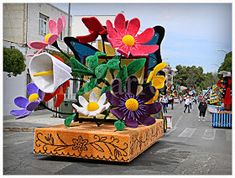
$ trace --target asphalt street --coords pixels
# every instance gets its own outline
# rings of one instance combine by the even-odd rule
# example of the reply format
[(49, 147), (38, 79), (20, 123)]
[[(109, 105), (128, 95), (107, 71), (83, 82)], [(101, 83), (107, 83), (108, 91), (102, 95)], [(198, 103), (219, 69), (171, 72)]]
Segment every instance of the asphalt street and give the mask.
[[(173, 120), (173, 128), (167, 131), (163, 137), (155, 144), (130, 163), (116, 163), (100, 161), (96, 161), (71, 158), (40, 156), (33, 154), (33, 129), (17, 129), (19, 127), (26, 127), (31, 128), (44, 125), (39, 123), (25, 123), (17, 121), (11, 122), (4, 122), (3, 159), (3, 174), (8, 175), (65, 175), (69, 174), (74, 175), (232, 175), (232, 129), (214, 128), (211, 125), (211, 115), (207, 113), (205, 121), (198, 121), (198, 114), (197, 105), (194, 105), (191, 113), (183, 113), (183, 104), (176, 104), (174, 110), (168, 109), (167, 115), (172, 116)], [(14, 126), (16, 129), (9, 129)]]

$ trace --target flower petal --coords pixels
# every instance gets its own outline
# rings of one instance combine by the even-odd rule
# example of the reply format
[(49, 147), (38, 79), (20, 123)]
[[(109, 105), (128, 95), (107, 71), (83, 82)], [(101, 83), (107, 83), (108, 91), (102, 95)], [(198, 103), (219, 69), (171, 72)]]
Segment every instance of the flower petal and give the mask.
[(82, 96), (79, 96), (79, 103), (83, 106), (81, 107), (87, 108), (88, 103), (86, 99)]
[(72, 106), (77, 112), (83, 114), (84, 115), (88, 115), (88, 114), (87, 110), (82, 107), (80, 107), (73, 103)]
[(127, 29), (126, 34), (132, 35), (134, 37), (136, 35), (140, 28), (140, 20), (138, 18), (134, 18), (130, 20), (127, 26)]
[(105, 29), (100, 22), (96, 17), (84, 17), (83, 16), (82, 21), (89, 30), (89, 31), (93, 31), (100, 32), (105, 30)]
[(136, 45), (130, 49), (130, 53), (134, 56), (146, 56), (152, 53), (153, 53), (159, 49), (159, 46), (157, 45)]
[(106, 103), (104, 106), (105, 109), (103, 110), (107, 110), (110, 106), (110, 103)]
[(140, 123), (146, 126), (148, 126), (154, 124), (156, 121), (156, 119), (152, 117), (145, 117), (147, 118), (142, 118), (138, 120), (139, 122)]
[(152, 83), (152, 84), (156, 89), (160, 89), (164, 87), (165, 77), (162, 75), (156, 75), (158, 76), (153, 76)]
[(51, 44), (49, 45), (53, 44), (57, 39), (58, 37), (59, 36), (54, 34), (52, 35), (48, 38), (48, 44)]
[(43, 49), (49, 44), (43, 41), (40, 42), (36, 41), (31, 41), (33, 42), (28, 43), (28, 45), (30, 48), (37, 49), (38, 50)]
[(146, 30), (136, 37), (136, 43), (140, 43), (143, 44), (148, 42), (153, 38), (154, 34), (154, 29), (152, 28), (147, 28)]
[(160, 70), (164, 69), (167, 65), (167, 63), (166, 62), (162, 62), (158, 64), (154, 67), (153, 72), (153, 76), (155, 76)]
[(110, 20), (107, 20), (106, 22), (106, 26), (108, 34), (108, 37), (111, 38), (117, 38), (121, 39), (121, 38), (120, 34), (117, 33), (115, 29), (114, 29), (112, 24)]
[(32, 111), (37, 108), (40, 102), (38, 101), (32, 101), (34, 102), (30, 102), (27, 106), (26, 108), (28, 111)]
[(136, 128), (138, 127), (138, 122), (132, 118), (130, 117), (126, 117), (125, 122), (125, 123), (127, 127)]
[(96, 94), (92, 91), (90, 94), (89, 98), (89, 102), (98, 102), (98, 99)]
[(124, 117), (125, 116), (123, 111), (118, 108), (114, 109), (111, 109), (110, 112), (119, 119), (123, 119)]
[(162, 105), (158, 102), (156, 102), (152, 104), (147, 104), (145, 105), (146, 111), (146, 113), (151, 114), (155, 114), (159, 112), (160, 110), (161, 112)]
[(108, 36), (108, 39), (111, 44), (113, 48), (117, 48), (123, 45), (122, 41), (120, 39), (110, 38)]
[(52, 20), (49, 20), (48, 24), (49, 32), (53, 34), (57, 34), (57, 24), (55, 20), (51, 19)]
[(119, 46), (119, 49), (118, 47), (117, 51), (122, 54), (127, 58), (129, 57), (130, 51), (130, 47), (127, 46), (123, 44), (124, 45)]
[(61, 16), (62, 21), (63, 25), (63, 30), (65, 28), (66, 24), (66, 17), (65, 16)]
[(144, 87), (140, 94), (139, 93), (138, 98), (144, 101), (145, 102), (149, 101), (150, 99), (154, 97), (156, 90), (153, 86), (147, 85), (149, 86)]
[(63, 86), (62, 85), (57, 89), (56, 100), (54, 104), (54, 107), (59, 107), (64, 100), (64, 95)]
[(119, 98), (113, 95), (112, 95), (110, 91), (106, 91), (106, 96), (108, 101), (111, 105), (115, 107), (119, 105)]
[(83, 36), (79, 36), (75, 37), (79, 40), (80, 43), (86, 43), (95, 41), (99, 34), (97, 34), (99, 33), (95, 31), (93, 32), (88, 35)]
[(118, 78), (119, 79), (116, 78), (112, 83), (112, 90), (115, 95), (118, 96), (122, 95), (123, 93), (122, 87), (122, 83), (120, 79)]
[(28, 95), (30, 95), (36, 93), (37, 94), (39, 90), (39, 88), (33, 83), (29, 83), (27, 86), (27, 91)]
[(126, 91), (127, 93), (131, 93), (135, 95), (136, 95), (138, 86), (138, 81), (137, 77), (133, 76), (131, 76), (127, 79), (126, 84)]
[(63, 26), (63, 21), (61, 17), (59, 17), (57, 21), (57, 33), (53, 33), (59, 35), (61, 34), (59, 33), (62, 33), (64, 25)]
[(38, 93), (40, 100), (44, 100), (43, 99), (45, 95), (45, 93), (39, 89)]
[(29, 115), (30, 113), (31, 115), (31, 112), (25, 109), (21, 109), (23, 110), (12, 110), (11, 109), (10, 114), (18, 117), (15, 118), (20, 119), (18, 118), (23, 118)]
[(21, 96), (16, 98), (15, 97), (14, 102), (16, 105), (17, 106), (21, 108), (26, 108), (26, 106), (27, 106), (29, 102), (27, 98), (23, 97), (22, 98)]
[(123, 14), (119, 13), (116, 17), (114, 21), (114, 25), (117, 32), (118, 32), (122, 35), (124, 35), (125, 31), (125, 16)]
[(106, 100), (106, 94), (104, 92), (99, 99), (98, 104), (100, 105), (98, 106), (104, 105), (104, 104)]

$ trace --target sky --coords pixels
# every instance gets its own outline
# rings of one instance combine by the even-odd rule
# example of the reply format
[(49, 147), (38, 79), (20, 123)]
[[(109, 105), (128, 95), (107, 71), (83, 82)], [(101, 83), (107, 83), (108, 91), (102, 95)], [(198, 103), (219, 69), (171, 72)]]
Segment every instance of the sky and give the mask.
[[(174, 68), (178, 65), (190, 66), (194, 65), (203, 67), (204, 72), (216, 72), (223, 61), (226, 53), (232, 50), (232, 5), (228, 3), (199, 3), (194, 4), (192, 3), (188, 4), (182, 3), (168, 4), (160, 3), (148, 4), (140, 3), (142, 4), (133, 3), (135, 4), (100, 3), (96, 4), (92, 3), (71, 3), (71, 15), (115, 15), (123, 11), (127, 19), (131, 19), (136, 17), (140, 19), (141, 23), (141, 30), (158, 25), (165, 27), (165, 36), (162, 42), (161, 49), (161, 53), (163, 60), (170, 64)], [(53, 3), (53, 5), (67, 12), (68, 10), (68, 4), (57, 4)]]

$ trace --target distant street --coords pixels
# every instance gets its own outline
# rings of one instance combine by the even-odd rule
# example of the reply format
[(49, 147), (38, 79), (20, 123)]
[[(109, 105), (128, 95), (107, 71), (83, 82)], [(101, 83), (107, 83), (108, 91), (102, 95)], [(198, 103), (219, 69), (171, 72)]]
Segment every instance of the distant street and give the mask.
[[(6, 131), (4, 133), (4, 159), (3, 157), (4, 168), (3, 173), (10, 175), (24, 174), (35, 175), (55, 174), (90, 175), (175, 175), (232, 175), (232, 129), (211, 128), (211, 115), (207, 113), (205, 121), (198, 121), (198, 114), (197, 105), (193, 104), (193, 109), (191, 113), (183, 113), (183, 104), (176, 104), (174, 110), (168, 109), (167, 115), (171, 115), (173, 118), (173, 128), (166, 133), (164, 137), (134, 160), (130, 164), (122, 163), (123, 164), (117, 163), (98, 161), (85, 160), (72, 158), (37, 156), (33, 155), (33, 131), (24, 132)], [(4, 123), (4, 128), (9, 126)], [(24, 125), (17, 123), (19, 127)]]

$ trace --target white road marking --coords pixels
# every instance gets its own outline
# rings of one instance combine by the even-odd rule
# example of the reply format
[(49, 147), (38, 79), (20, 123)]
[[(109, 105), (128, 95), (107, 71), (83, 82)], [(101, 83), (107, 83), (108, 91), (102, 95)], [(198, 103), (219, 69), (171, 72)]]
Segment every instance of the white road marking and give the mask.
[(186, 128), (182, 131), (184, 132), (181, 132), (181, 134), (177, 136), (180, 137), (188, 137), (188, 138), (192, 137), (192, 136), (196, 130), (196, 128)]
[(209, 140), (214, 140), (215, 139), (215, 135), (216, 131), (215, 129), (206, 129), (202, 137), (202, 139)]
[(29, 141), (22, 141), (21, 142), (17, 142), (13, 143), (16, 145), (21, 144), (28, 142)]

